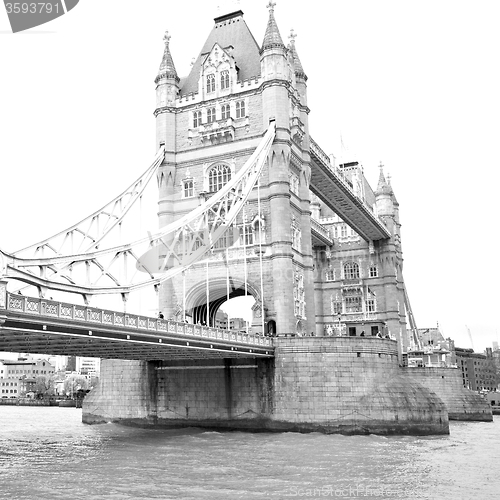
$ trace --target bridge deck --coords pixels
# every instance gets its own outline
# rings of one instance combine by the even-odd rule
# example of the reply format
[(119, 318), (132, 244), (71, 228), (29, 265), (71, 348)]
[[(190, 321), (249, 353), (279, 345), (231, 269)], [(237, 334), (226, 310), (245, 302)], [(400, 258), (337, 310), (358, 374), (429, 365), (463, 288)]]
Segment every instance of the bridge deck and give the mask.
[(0, 351), (93, 357), (116, 359), (154, 360), (167, 359), (193, 359), (243, 357), (271, 357), (275, 354), (271, 338), (238, 332), (146, 317), (28, 297), (5, 292), (0, 300)]

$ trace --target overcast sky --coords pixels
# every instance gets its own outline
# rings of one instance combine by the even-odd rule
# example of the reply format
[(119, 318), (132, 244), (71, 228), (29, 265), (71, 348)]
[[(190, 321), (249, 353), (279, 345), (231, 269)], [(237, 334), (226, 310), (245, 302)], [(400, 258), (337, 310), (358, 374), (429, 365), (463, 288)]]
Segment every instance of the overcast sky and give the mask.
[[(297, 50), (308, 78), (311, 135), (326, 152), (341, 157), (340, 136), (348, 150), (348, 160), (360, 160), (372, 185), (377, 183), (379, 162), (383, 161), (400, 204), (403, 238), (405, 281), (419, 328), (439, 325), (444, 335), (454, 338), (458, 346), (471, 347), (466, 325), (470, 328), (476, 352), (498, 340), (500, 327), (495, 311), (499, 304), (498, 219), (500, 98), (498, 1), (426, 0), (277, 1), (275, 15), (283, 39), (287, 42), (290, 27), (295, 29)], [(65, 16), (33, 30), (12, 35), (5, 10), (0, 10), (0, 247), (11, 251), (38, 240), (81, 219), (111, 199), (148, 167), (155, 153), (154, 81), (162, 55), (164, 30), (171, 32), (171, 51), (180, 77), (188, 72), (191, 59), (197, 56), (218, 14), (218, 0), (179, 2), (166, 1), (84, 0)], [(243, 0), (239, 4), (248, 25), (259, 45), (262, 41), (268, 17), (265, 1)]]

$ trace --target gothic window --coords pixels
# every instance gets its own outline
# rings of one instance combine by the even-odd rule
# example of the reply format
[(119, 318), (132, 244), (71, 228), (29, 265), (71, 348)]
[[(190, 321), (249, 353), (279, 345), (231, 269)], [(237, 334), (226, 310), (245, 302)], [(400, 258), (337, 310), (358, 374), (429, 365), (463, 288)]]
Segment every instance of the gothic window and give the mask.
[(369, 275), (371, 278), (376, 277), (378, 277), (378, 267), (375, 265), (371, 265), (369, 269)]
[(229, 166), (224, 164), (217, 164), (211, 168), (208, 172), (208, 191), (212, 193), (220, 190), (231, 178), (231, 170)]
[(225, 104), (227, 105), (223, 105), (221, 109), (222, 116), (222, 120), (225, 120), (230, 118), (230, 108), (229, 104)]
[(245, 101), (240, 101), (236, 102), (236, 119), (245, 117)]
[(206, 79), (207, 85), (207, 93), (210, 93), (215, 91), (215, 75), (211, 74), (209, 76), (208, 74)]
[(239, 227), (239, 231), (240, 241), (242, 245), (253, 245), (255, 242), (255, 234), (253, 226), (250, 224), (244, 224)]
[(344, 279), (349, 280), (358, 279), (360, 278), (359, 265), (356, 263), (352, 262), (348, 262), (344, 264)]
[(334, 301), (334, 314), (342, 314), (342, 302), (337, 300), (338, 301)]
[(351, 313), (362, 312), (362, 305), (361, 296), (349, 296), (345, 298), (346, 311), (347, 313)]
[(331, 311), (332, 315), (337, 315), (342, 313), (342, 301), (337, 298), (339, 297), (333, 297), (332, 295), (331, 300)]
[(193, 115), (193, 127), (195, 128), (199, 127), (202, 123), (202, 116), (201, 111), (195, 111)]
[(183, 184), (183, 197), (186, 198), (194, 196), (194, 184), (193, 180), (185, 180)]
[(368, 298), (366, 301), (366, 311), (369, 312), (376, 312), (376, 302), (374, 298)]
[(347, 237), (347, 225), (345, 224), (341, 224), (341, 226), (340, 237), (343, 238)]
[(229, 71), (226, 70), (221, 72), (221, 86), (220, 84), (221, 89), (225, 89), (229, 88)]
[(298, 251), (301, 251), (301, 229), (299, 225), (294, 216), (292, 216), (291, 230), (292, 244), (292, 248)]
[(301, 317), (305, 319), (306, 317), (306, 313), (305, 309), (306, 305), (305, 299), (304, 280), (303, 275), (296, 275), (294, 287), (294, 314)]
[(337, 225), (334, 225), (332, 229), (332, 234), (333, 238), (338, 238), (338, 236)]
[(335, 281), (335, 270), (332, 268), (328, 268), (326, 272), (326, 281)]
[(298, 176), (290, 172), (289, 176), (290, 190), (291, 191), (298, 196), (299, 194), (299, 180)]
[(207, 111), (207, 121), (208, 123), (212, 123), (215, 122), (216, 118), (216, 112), (215, 108), (209, 108)]

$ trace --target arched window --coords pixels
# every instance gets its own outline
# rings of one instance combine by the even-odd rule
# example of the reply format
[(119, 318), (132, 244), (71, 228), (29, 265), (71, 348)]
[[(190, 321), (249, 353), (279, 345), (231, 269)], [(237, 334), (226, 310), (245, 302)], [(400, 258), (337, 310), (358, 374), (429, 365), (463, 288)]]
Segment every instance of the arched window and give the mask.
[(211, 75), (207, 75), (206, 79), (207, 85), (207, 93), (210, 93), (215, 91), (215, 75), (213, 74), (209, 74)]
[(201, 111), (195, 111), (193, 115), (193, 127), (195, 128), (199, 127), (202, 123), (202, 116)]
[(221, 72), (221, 86), (220, 84), (221, 89), (225, 89), (229, 88), (229, 71), (226, 70)]
[(228, 104), (221, 106), (221, 110), (222, 116), (221, 115), (222, 120), (225, 120), (230, 118), (230, 108), (229, 104)]
[(194, 185), (193, 180), (187, 180), (185, 181), (184, 182), (184, 198), (192, 197), (194, 194)]
[(216, 112), (215, 108), (209, 108), (207, 111), (207, 123), (211, 123), (215, 122), (216, 118)]
[(231, 178), (231, 171), (229, 166), (224, 164), (217, 164), (211, 168), (208, 172), (208, 192), (216, 192), (220, 190)]
[(347, 262), (344, 266), (344, 279), (348, 280), (351, 279), (359, 279), (360, 277), (359, 266), (357, 263), (351, 262)]
[(292, 248), (298, 251), (301, 251), (301, 229), (294, 217), (292, 220), (291, 230), (292, 244)]
[(240, 101), (236, 102), (236, 119), (245, 117), (245, 101)]

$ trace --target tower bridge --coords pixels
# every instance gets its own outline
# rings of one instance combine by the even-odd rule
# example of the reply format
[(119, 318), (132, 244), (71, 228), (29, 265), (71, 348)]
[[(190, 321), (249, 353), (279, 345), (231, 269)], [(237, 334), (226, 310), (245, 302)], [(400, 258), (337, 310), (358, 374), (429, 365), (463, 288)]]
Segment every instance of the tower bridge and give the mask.
[[(118, 421), (142, 425), (201, 425), (215, 427), (342, 432), (415, 433), (426, 434), (449, 432), (445, 403), (430, 389), (413, 381), (401, 368), (409, 342), (407, 316), (409, 301), (404, 282), (398, 201), (381, 168), (377, 186), (372, 189), (357, 161), (335, 166), (310, 136), (307, 78), (293, 34), (285, 45), (274, 14), (275, 3), (270, 1), (266, 32), (259, 46), (238, 9), (218, 17), (188, 75), (178, 77), (168, 33), (156, 79), (156, 155), (150, 167), (117, 197), (73, 226), (17, 252), (0, 251), (0, 350), (103, 357), (100, 386), (84, 400), (84, 422)], [(254, 298), (252, 325), (244, 332), (216, 329), (215, 316), (224, 301), (243, 294)], [(141, 236), (132, 217), (153, 178), (157, 178), (159, 230), (153, 234)], [(153, 318), (134, 310), (130, 298), (138, 293), (150, 293), (167, 320)], [(95, 307), (98, 296), (120, 298), (123, 311)], [(131, 239), (122, 240), (126, 225), (131, 225)], [(51, 300), (54, 293), (65, 295), (63, 300)], [(441, 372), (429, 381), (444, 380)]]
[[(251, 295), (255, 300), (251, 330), (265, 339), (264, 334), (337, 334), (386, 333), (399, 340), (400, 356), (407, 343), (405, 306), (408, 302), (403, 280), (398, 203), (382, 171), (376, 191), (371, 188), (357, 162), (336, 166), (309, 135), (306, 76), (293, 35), (286, 46), (280, 36), (272, 1), (269, 5), (269, 20), (262, 46), (257, 45), (239, 10), (218, 18), (188, 76), (182, 79), (177, 76), (168, 33), (164, 38), (165, 46), (156, 81), (157, 104), (154, 114), (157, 126), (157, 153), (151, 165), (129, 187), (97, 211), (72, 226), (44, 240), (11, 254), (0, 250), (0, 275), (12, 293), (17, 282), (46, 302), (49, 293), (61, 292), (65, 304), (80, 295), (88, 311), (97, 296), (117, 295), (123, 302), (123, 311), (127, 311), (130, 296), (143, 290), (153, 290), (160, 311), (182, 324), (199, 322), (214, 327), (216, 313), (224, 302), (236, 296)], [(155, 177), (159, 188), (159, 232), (143, 237), (132, 226), (133, 239), (124, 243), (120, 235)], [(140, 317), (142, 311), (129, 311)]]

